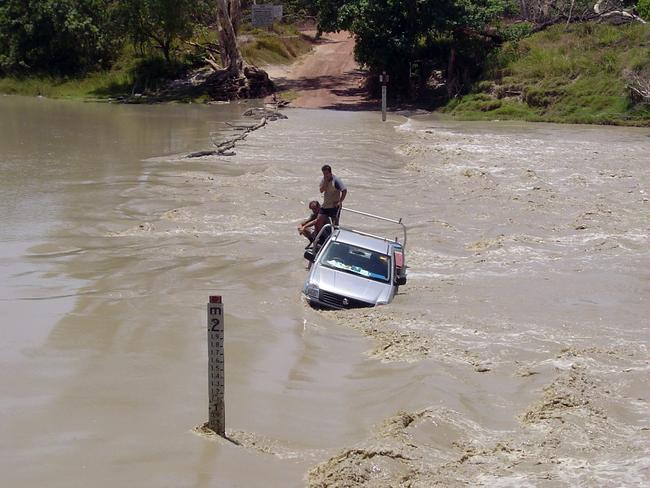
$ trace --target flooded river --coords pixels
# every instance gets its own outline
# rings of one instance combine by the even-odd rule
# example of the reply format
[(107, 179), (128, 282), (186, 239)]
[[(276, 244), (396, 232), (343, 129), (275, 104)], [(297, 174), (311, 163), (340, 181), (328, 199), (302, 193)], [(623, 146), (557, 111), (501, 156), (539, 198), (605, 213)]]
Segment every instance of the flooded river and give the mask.
[[(0, 467), (6, 487), (143, 487), (544, 486), (647, 486), (650, 482), (650, 131), (639, 129), (512, 123), (453, 123), (425, 115), (391, 114), (384, 124), (377, 113), (286, 109), (287, 120), (273, 121), (238, 145), (234, 157), (185, 158), (236, 132), (228, 124), (253, 124), (240, 116), (250, 105), (188, 106), (118, 106), (4, 97), (0, 99), (0, 333)], [(348, 186), (348, 206), (394, 218), (402, 216), (408, 227), (409, 280), (391, 305), (375, 309), (329, 312), (311, 310), (299, 299), (305, 268), (296, 223), (307, 216), (307, 201), (317, 197), (321, 165), (327, 162)], [(226, 422), (229, 441), (202, 435), (195, 430), (207, 419), (207, 359), (205, 303), (212, 293), (224, 296), (226, 319)]]

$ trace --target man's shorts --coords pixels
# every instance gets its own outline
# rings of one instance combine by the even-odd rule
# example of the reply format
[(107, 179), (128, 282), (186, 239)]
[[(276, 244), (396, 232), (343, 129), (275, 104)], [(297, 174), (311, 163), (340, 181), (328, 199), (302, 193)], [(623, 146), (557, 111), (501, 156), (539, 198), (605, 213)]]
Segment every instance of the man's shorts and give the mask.
[(323, 214), (333, 219), (336, 219), (339, 209), (338, 207), (330, 208), (325, 208), (321, 207), (319, 211), (319, 214)]

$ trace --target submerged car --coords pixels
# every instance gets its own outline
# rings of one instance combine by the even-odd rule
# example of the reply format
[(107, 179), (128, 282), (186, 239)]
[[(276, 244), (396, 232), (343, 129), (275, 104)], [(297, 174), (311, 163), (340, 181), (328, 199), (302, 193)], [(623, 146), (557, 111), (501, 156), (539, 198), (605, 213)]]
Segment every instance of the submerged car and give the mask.
[(307, 248), (304, 255), (312, 264), (303, 288), (303, 296), (312, 306), (337, 309), (360, 308), (386, 304), (392, 301), (399, 287), (406, 283), (405, 247), (406, 241), (406, 229), (401, 220), (394, 220), (350, 209), (342, 209), (346, 211), (402, 225), (404, 236), (402, 242), (348, 228), (327, 224), (319, 234), (328, 235), (322, 244), (317, 244), (324, 239), (316, 238), (313, 245)]

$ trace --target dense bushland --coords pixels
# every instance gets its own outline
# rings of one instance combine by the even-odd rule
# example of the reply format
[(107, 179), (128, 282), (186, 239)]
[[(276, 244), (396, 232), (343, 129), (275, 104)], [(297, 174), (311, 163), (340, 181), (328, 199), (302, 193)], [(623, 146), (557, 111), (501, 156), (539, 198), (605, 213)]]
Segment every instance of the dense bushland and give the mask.
[[(207, 57), (218, 65), (221, 47), (218, 32), (217, 0), (2, 0), (0, 4), (0, 92), (74, 98), (104, 98), (156, 91), (173, 80), (205, 65)], [(277, 24), (270, 30), (253, 30), (248, 22), (243, 22), (240, 34), (240, 48), (246, 61), (250, 63), (267, 62), (287, 62), (308, 50), (311, 45), (291, 24)], [(295, 19), (308, 18), (309, 14), (297, 6), (284, 9)], [(249, 18), (251, 0), (243, 0), (243, 17)]]

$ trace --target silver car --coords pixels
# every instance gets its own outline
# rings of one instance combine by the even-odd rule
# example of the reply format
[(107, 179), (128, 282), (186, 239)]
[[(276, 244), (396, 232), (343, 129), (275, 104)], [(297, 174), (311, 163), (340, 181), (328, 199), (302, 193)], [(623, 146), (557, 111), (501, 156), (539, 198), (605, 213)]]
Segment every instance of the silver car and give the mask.
[(406, 238), (406, 232), (401, 220), (397, 221), (349, 209), (343, 209), (352, 212), (401, 224), (404, 230), (404, 243), (355, 230), (334, 226), (328, 223), (330, 234), (320, 248), (308, 248), (305, 252), (305, 258), (312, 262), (309, 273), (303, 286), (303, 296), (313, 306), (338, 309), (369, 307), (390, 303), (395, 295), (399, 286), (406, 283), (406, 268), (404, 258), (404, 246)]

